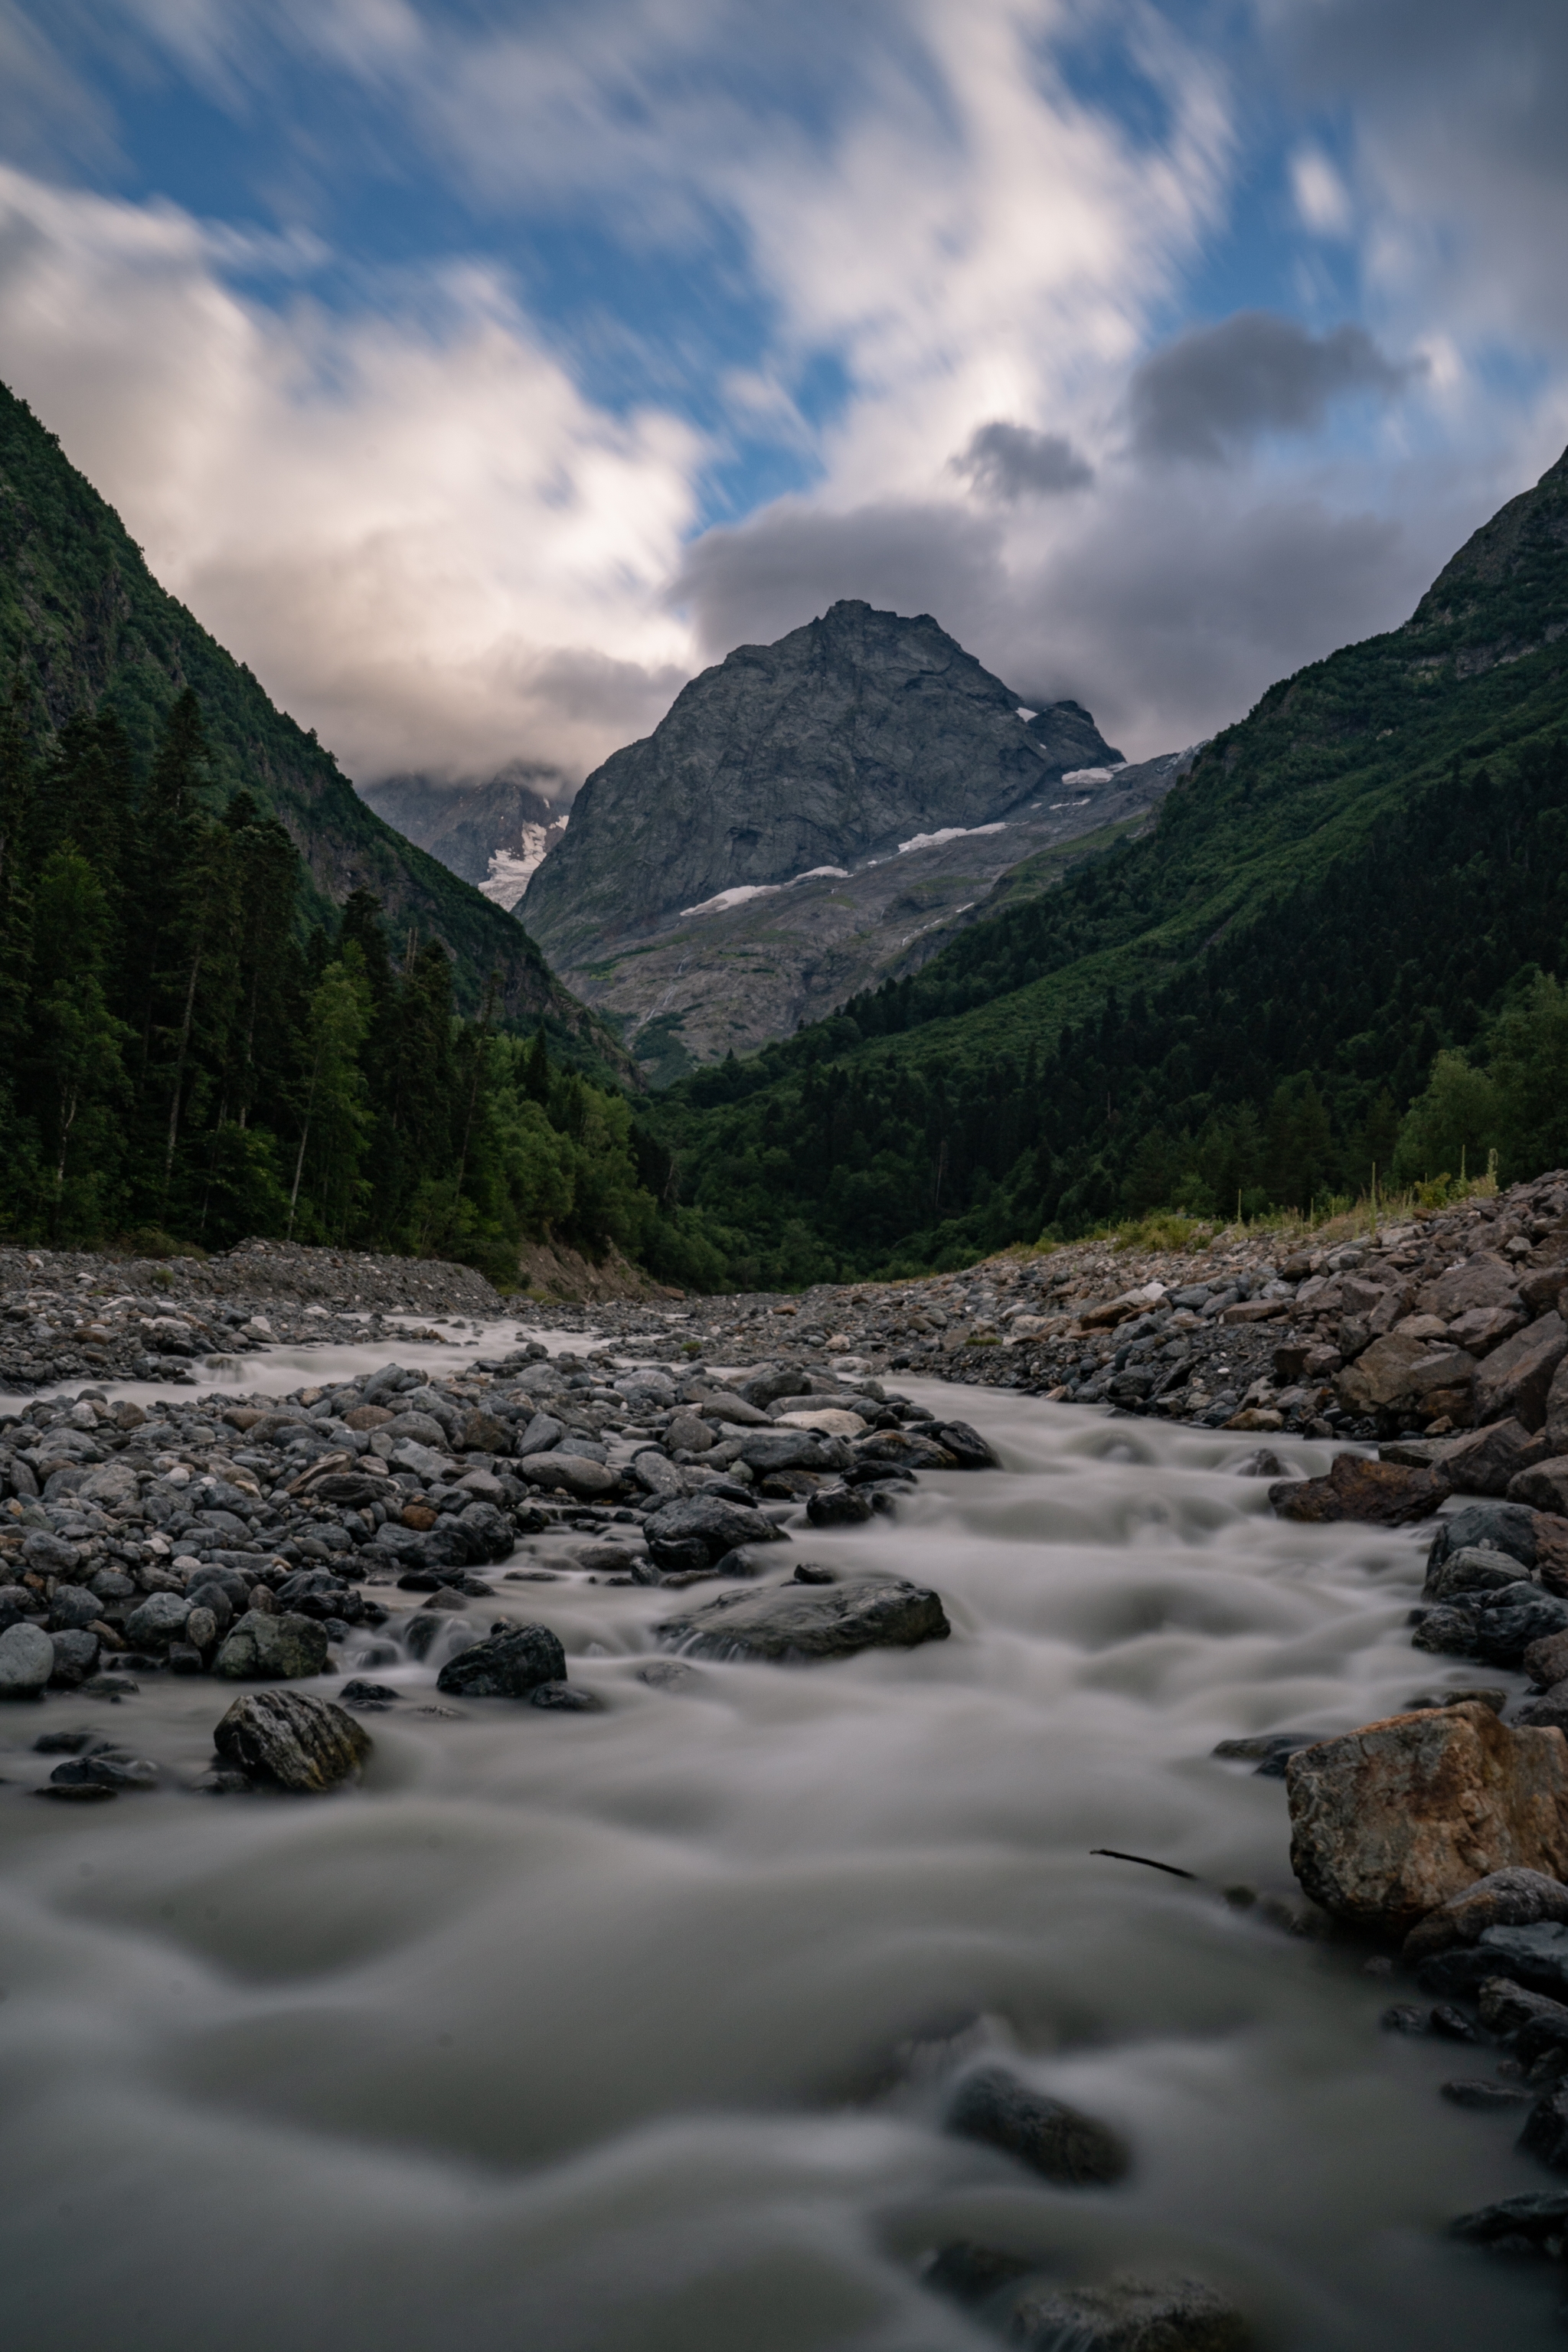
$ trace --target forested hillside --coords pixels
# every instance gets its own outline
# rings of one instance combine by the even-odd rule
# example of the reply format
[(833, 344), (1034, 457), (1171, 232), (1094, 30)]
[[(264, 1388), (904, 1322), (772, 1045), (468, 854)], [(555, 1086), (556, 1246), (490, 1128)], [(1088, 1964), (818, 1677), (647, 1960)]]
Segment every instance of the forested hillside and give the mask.
[(357, 890), (331, 926), (301, 927), (304, 877), (289, 833), (245, 791), (223, 797), (196, 697), (187, 689), (174, 704), (144, 771), (114, 709), (67, 721), (44, 756), (34, 752), (25, 693), (13, 694), (0, 737), (0, 1223), (8, 1234), (65, 1243), (169, 1234), (212, 1247), (256, 1234), (400, 1248), (469, 1260), (503, 1283), (516, 1275), (519, 1241), (550, 1235), (598, 1256), (612, 1241), (677, 1274), (699, 1275), (678, 1214), (662, 1213), (638, 1172), (649, 1150), (624, 1097), (552, 1063), (542, 1027), (531, 1040), (502, 1031), (499, 984), (467, 1023), (454, 1016), (454, 962), (437, 939), (387, 934), (374, 897)]
[(452, 956), (455, 1002), (473, 1013), (497, 971), (501, 1015), (531, 1025), (543, 1017), (563, 1044), (626, 1076), (632, 1068), (604, 1026), (552, 976), (538, 948), (514, 919), (393, 830), (361, 800), (328, 750), (272, 704), (258, 681), (159, 585), (118, 516), (75, 467), (26, 405), (0, 385), (0, 694), (21, 683), (26, 720), (40, 746), (72, 720), (112, 711), (132, 760), (145, 768), (174, 704), (187, 687), (197, 696), (205, 730), (212, 792), (219, 800), (243, 789), (286, 829), (306, 868), (300, 910), (321, 919), (358, 888), (374, 894), (399, 937), (439, 938)]
[[(1065, 1234), (1158, 1204), (1249, 1213), (1365, 1187), (1373, 1165), (1420, 1176), (1495, 1147), (1510, 1176), (1563, 1157), (1568, 1141), (1552, 1107), (1568, 1086), (1555, 975), (1568, 959), (1568, 458), (1461, 550), (1404, 628), (1340, 653), (1271, 689), (1247, 720), (1215, 739), (1165, 802), (1155, 829), (1068, 876), (1058, 888), (975, 927), (925, 968), (753, 1058), (689, 1077), (657, 1115), (687, 1190), (759, 1267), (805, 1279), (950, 1261), (1051, 1228)], [(1424, 1096), (1440, 1053), (1439, 1097)]]

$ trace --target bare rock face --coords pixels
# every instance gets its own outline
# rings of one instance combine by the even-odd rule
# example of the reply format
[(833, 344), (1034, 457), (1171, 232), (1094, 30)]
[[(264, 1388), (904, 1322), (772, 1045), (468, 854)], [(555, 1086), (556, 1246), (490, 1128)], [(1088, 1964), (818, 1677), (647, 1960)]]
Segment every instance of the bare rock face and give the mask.
[(1117, 761), (1087, 712), (1071, 703), (1020, 718), (1017, 698), (928, 616), (907, 618), (848, 600), (771, 646), (741, 646), (687, 685), (652, 736), (616, 752), (586, 781), (573, 807), (570, 829), (530, 884), (527, 924), (557, 962), (570, 964), (581, 933), (605, 942), (653, 930), (662, 919), (732, 887), (779, 885), (822, 865), (848, 866), (933, 827), (973, 827), (1002, 817), (1068, 770)]
[(254, 1778), (297, 1793), (320, 1793), (354, 1776), (374, 1749), (371, 1737), (348, 1711), (329, 1701), (298, 1692), (272, 1688), (244, 1696), (233, 1704), (215, 1729), (214, 1743), (219, 1754)]
[(1292, 1866), (1307, 1895), (1333, 1914), (1368, 1925), (1402, 1931), (1493, 1873), (1523, 1869), (1557, 1880), (1568, 1875), (1568, 1739), (1554, 1729), (1510, 1729), (1485, 1706), (1471, 1705), (1397, 1716), (1297, 1753), (1287, 1765)]
[(1441, 1470), (1413, 1469), (1346, 1454), (1337, 1457), (1328, 1475), (1314, 1480), (1281, 1482), (1268, 1488), (1268, 1501), (1281, 1517), (1306, 1522), (1330, 1522), (1351, 1519), (1389, 1526), (1411, 1524), (1436, 1512), (1450, 1490)]

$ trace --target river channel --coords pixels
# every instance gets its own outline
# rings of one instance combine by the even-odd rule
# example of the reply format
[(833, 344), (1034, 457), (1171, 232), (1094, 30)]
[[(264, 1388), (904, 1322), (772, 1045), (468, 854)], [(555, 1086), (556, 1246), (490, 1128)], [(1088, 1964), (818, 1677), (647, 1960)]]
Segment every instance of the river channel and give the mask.
[[(1548, 2283), (1442, 2244), (1450, 2214), (1551, 2180), (1511, 2150), (1519, 2121), (1457, 2111), (1437, 2096), (1446, 2076), (1485, 2072), (1484, 2054), (1379, 2033), (1392, 1990), (1355, 1948), (1297, 1937), (1218, 1890), (1290, 1894), (1284, 1784), (1213, 1759), (1217, 1740), (1272, 1729), (1347, 1729), (1464, 1674), (1413, 1652), (1405, 1618), (1420, 1583), (1426, 1534), (1280, 1524), (1242, 1465), (1250, 1442), (974, 1390), (961, 1403), (1005, 1463), (995, 1474), (923, 1475), (893, 1521), (823, 1536), (800, 1524), (773, 1559), (898, 1571), (943, 1596), (952, 1639), (822, 1667), (700, 1663), (677, 1688), (642, 1681), (670, 1595), (586, 1580), (563, 1533), (510, 1565), (567, 1571), (471, 1608), (551, 1625), (604, 1713), (564, 1717), (506, 1702), (437, 1703), (434, 1673), (360, 1635), (322, 1694), (357, 1668), (397, 1686), (361, 1790), (318, 1801), (195, 1796), (225, 1688), (154, 1675), (118, 1706), (60, 1696), (0, 1715), (0, 2241), (6, 2340), (26, 2352), (974, 2352), (995, 2338), (921, 2284), (931, 2251), (960, 2237), (1017, 2249), (1072, 2278), (1125, 2270), (1195, 2273), (1237, 2294), (1268, 2345), (1310, 2352), (1458, 2352), (1561, 2343)], [(940, 2127), (962, 2069), (999, 2053), (1024, 2076), (1117, 2126), (1136, 2154), (1121, 2187), (1062, 2191)], [(97, 1808), (40, 1802), (37, 1733), (81, 1721), (158, 1760), (164, 1786)], [(277, 1381), (359, 1367), (350, 1350), (276, 1359)], [(1190, 1883), (1089, 1852), (1121, 1847), (1197, 1874)], [(1292, 1471), (1326, 1469), (1329, 1447), (1283, 1444)], [(906, 1391), (951, 1414), (954, 1391), (911, 1382)]]

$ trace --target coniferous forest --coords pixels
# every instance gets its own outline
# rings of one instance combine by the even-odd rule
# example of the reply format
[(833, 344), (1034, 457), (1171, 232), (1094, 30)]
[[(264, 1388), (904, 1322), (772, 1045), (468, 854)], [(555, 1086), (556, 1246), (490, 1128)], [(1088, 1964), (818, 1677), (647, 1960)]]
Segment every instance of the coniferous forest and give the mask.
[(150, 762), (140, 763), (111, 706), (43, 737), (20, 686), (0, 728), (0, 1218), (11, 1235), (65, 1245), (123, 1239), (159, 1248), (172, 1237), (213, 1250), (252, 1234), (455, 1256), (512, 1282), (521, 1240), (551, 1237), (598, 1257), (613, 1243), (679, 1277), (701, 1278), (680, 1213), (658, 1202), (668, 1164), (621, 1096), (552, 1058), (542, 1026), (530, 1037), (502, 1028), (492, 989), (470, 1018), (454, 1013), (452, 959), (437, 937), (390, 937), (375, 897), (354, 891), (334, 924), (302, 922), (306, 877), (288, 830), (245, 790), (220, 798), (197, 697), (188, 688), (172, 704)]

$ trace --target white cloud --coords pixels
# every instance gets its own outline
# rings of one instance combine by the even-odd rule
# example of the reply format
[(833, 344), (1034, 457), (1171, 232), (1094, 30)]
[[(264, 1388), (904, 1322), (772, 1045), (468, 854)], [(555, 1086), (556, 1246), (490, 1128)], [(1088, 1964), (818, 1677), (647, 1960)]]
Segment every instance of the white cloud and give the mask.
[(592, 409), (490, 275), (454, 272), (439, 289), (440, 330), (392, 315), (339, 319), (303, 299), (284, 318), (239, 299), (219, 274), (234, 247), (179, 212), (67, 194), (0, 172), (0, 327), (7, 374), (121, 514), (162, 580), (363, 778), (399, 768), (479, 772), (526, 751), (577, 774), (658, 719), (692, 665), (688, 632), (658, 601), (689, 525), (700, 444), (687, 425), (654, 410), (618, 423)]

